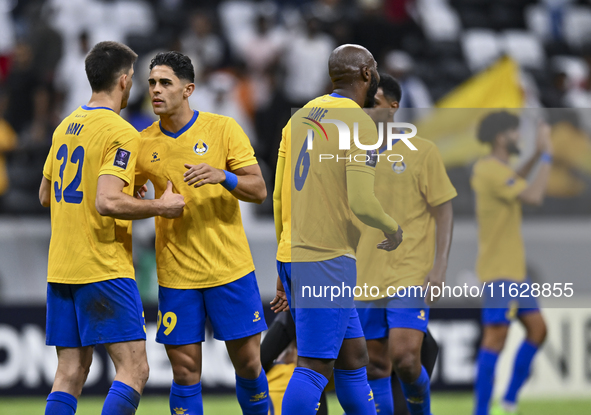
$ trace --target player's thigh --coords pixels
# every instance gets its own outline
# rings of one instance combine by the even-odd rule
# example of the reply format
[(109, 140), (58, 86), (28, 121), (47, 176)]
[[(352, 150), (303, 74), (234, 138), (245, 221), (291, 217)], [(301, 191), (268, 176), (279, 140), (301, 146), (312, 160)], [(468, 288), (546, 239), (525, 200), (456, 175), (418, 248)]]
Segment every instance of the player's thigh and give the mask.
[(167, 345), (189, 345), (199, 343), (205, 341), (205, 324), (207, 314), (203, 297), (203, 290), (197, 289), (176, 289), (159, 286), (158, 301), (157, 329), (156, 342)]
[(47, 288), (46, 329), (46, 344), (62, 348), (77, 348), (82, 347), (78, 325), (78, 321), (76, 313), (76, 306), (71, 284), (48, 283)]
[(252, 272), (230, 283), (221, 286), (209, 288), (202, 290), (206, 312), (212, 325), (214, 338), (223, 341), (242, 339), (255, 335), (267, 329), (260, 295), (255, 273)]
[(257, 333), (248, 337), (226, 341), (226, 346), (229, 356), (238, 375), (245, 378), (257, 378), (261, 371), (260, 350), (260, 344), (261, 334)]
[(73, 289), (79, 330), (83, 346), (110, 343), (116, 343), (142, 340), (146, 340), (144, 313), (138, 289), (135, 280), (128, 278), (119, 278), (88, 284), (77, 285)]
[(146, 340), (135, 340), (133, 341), (110, 343), (105, 344), (105, 347), (114, 364), (117, 371), (124, 369), (132, 371), (147, 371), (147, 365)]
[(546, 337), (547, 329), (545, 321), (538, 309), (527, 309), (522, 311), (521, 309), (518, 315), (518, 318), (524, 326), (526, 330), (526, 336), (527, 340), (535, 344), (535, 345), (539, 345), (543, 343)]

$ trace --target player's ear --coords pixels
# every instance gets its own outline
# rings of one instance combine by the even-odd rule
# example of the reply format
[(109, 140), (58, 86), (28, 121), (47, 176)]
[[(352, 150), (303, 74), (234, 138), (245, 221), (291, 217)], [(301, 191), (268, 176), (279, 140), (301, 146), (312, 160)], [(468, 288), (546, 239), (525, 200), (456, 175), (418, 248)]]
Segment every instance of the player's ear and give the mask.
[(187, 99), (191, 96), (195, 89), (195, 84), (193, 83), (189, 83), (185, 85), (183, 93), (183, 98)]
[(128, 79), (128, 74), (123, 73), (119, 78), (119, 82), (118, 83), (119, 87), (123, 90), (125, 90), (127, 85)]
[(363, 81), (368, 82), (370, 81), (371, 77), (371, 72), (369, 66), (363, 66), (361, 69), (361, 74)]

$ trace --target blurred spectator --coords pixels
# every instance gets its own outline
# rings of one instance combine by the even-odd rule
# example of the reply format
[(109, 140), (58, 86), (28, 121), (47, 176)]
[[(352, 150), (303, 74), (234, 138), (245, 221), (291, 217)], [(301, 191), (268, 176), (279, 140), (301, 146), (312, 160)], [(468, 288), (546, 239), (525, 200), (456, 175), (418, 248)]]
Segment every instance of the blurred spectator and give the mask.
[(211, 13), (204, 11), (196, 11), (191, 14), (189, 21), (189, 28), (181, 37), (181, 51), (192, 59), (193, 65), (197, 68), (203, 67), (205, 71), (215, 69), (219, 67), (223, 61), (225, 48), (223, 40), (218, 35), (214, 33), (213, 27), (214, 17)]
[(0, 83), (4, 80), (8, 72), (9, 60), (16, 42), (16, 37), (15, 30), (10, 8), (11, 4), (11, 0), (0, 0)]
[(385, 60), (386, 71), (400, 82), (401, 88), (403, 92), (400, 102), (400, 108), (432, 108), (433, 102), (430, 93), (426, 86), (420, 78), (413, 74), (414, 66), (414, 62), (411, 56), (406, 52), (399, 50), (394, 50), (387, 54)]
[(312, 17), (307, 19), (305, 31), (294, 33), (290, 41), (290, 46), (286, 51), (283, 57), (283, 65), (285, 72), (285, 76), (283, 90), (287, 100), (292, 108), (300, 107), (304, 105), (310, 100), (324, 93), (330, 82), (327, 69), (328, 58), (335, 46), (333, 39), (327, 35), (320, 32), (320, 25), (318, 19)]
[(92, 91), (89, 84), (85, 70), (85, 58), (90, 48), (88, 36), (87, 32), (82, 32), (79, 37), (79, 41), (77, 45), (71, 49), (67, 49), (60, 62), (56, 71), (55, 86), (58, 92), (63, 96), (62, 101), (62, 105), (60, 113), (62, 118), (64, 118), (80, 106), (86, 104), (90, 98)]
[(17, 145), (16, 134), (9, 124), (3, 117), (6, 104), (6, 102), (0, 94), (0, 211), (2, 211), (2, 197), (6, 192), (9, 185), (5, 159), (5, 153), (14, 149)]
[(23, 135), (24, 140), (40, 141), (46, 138), (49, 106), (49, 94), (45, 86), (39, 78), (39, 72), (33, 65), (33, 53), (29, 44), (21, 42), (15, 48), (12, 65), (5, 85), (7, 97), (7, 106), (5, 118), (19, 136)]

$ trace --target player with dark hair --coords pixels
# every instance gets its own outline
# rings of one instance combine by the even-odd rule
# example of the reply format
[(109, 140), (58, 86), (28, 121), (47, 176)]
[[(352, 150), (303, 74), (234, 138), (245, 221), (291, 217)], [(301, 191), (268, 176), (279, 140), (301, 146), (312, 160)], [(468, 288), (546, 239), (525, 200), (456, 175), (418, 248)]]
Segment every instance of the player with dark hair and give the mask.
[[(453, 216), (451, 201), (457, 194), (447, 175), (440, 153), (433, 142), (414, 136), (411, 141), (418, 150), (412, 150), (402, 143), (396, 142), (389, 151), (385, 142), (378, 151), (382, 158), (376, 165), (375, 194), (387, 213), (394, 214), (405, 231), (405, 241), (395, 252), (389, 253), (375, 249), (375, 241), (381, 233), (374, 228), (362, 225), (357, 254), (358, 286), (375, 286), (388, 297), (377, 300), (370, 296), (357, 298), (356, 305), (366, 339), (369, 354), (368, 379), (374, 393), (376, 407), (380, 415), (392, 415), (394, 411), (391, 382), (391, 373), (393, 368), (399, 379), (411, 415), (430, 414), (430, 386), (429, 375), (421, 360), (421, 349), (427, 330), (429, 308), (421, 295), (412, 296), (410, 290), (404, 295), (398, 295), (400, 287), (414, 287), (441, 286), (444, 281), (452, 236)], [(374, 121), (381, 122), (386, 137), (387, 123), (392, 121), (401, 97), (401, 90), (396, 80), (385, 73), (381, 77), (373, 113)], [(388, 287), (395, 287), (395, 293), (387, 293)]]
[(160, 215), (171, 218), (181, 215), (184, 205), (183, 196), (172, 193), (170, 184), (159, 200), (142, 201), (133, 197), (134, 173), (140, 138), (138, 132), (118, 114), (126, 106), (132, 84), (133, 66), (137, 56), (128, 46), (114, 42), (101, 42), (90, 51), (85, 62), (87, 75), (93, 91), (89, 102), (73, 112), (55, 129), (52, 145), (45, 164), (39, 194), (41, 205), (51, 208), (52, 231), (48, 262), (47, 317), (47, 344), (57, 346), (58, 365), (51, 394), (47, 398), (46, 415), (70, 415), (75, 413), (79, 396), (88, 374), (95, 344), (104, 344), (115, 365), (116, 375), (103, 407), (102, 415), (130, 415), (135, 413), (148, 375), (148, 366), (145, 347), (145, 326), (142, 306), (134, 275), (131, 247), (131, 220)]
[(150, 63), (149, 91), (154, 111), (161, 119), (141, 133), (142, 141), (137, 166), (137, 185), (152, 181), (157, 196), (166, 190), (166, 180), (172, 180), (174, 187), (187, 199), (187, 211), (180, 217), (172, 220), (156, 218), (156, 242), (159, 301), (157, 342), (164, 344), (173, 370), (173, 381), (169, 400), (171, 413), (202, 414), (201, 376), (202, 344), (205, 338), (205, 322), (207, 316), (212, 324), (214, 338), (224, 341), (236, 372), (236, 393), (244, 414), (266, 414), (268, 410), (268, 384), (260, 359), (260, 333), (267, 328), (251, 255), (241, 219), (239, 200), (261, 204), (266, 197), (266, 187), (249, 139), (233, 118), (190, 109), (188, 99), (195, 89), (193, 67), (189, 58), (177, 52), (158, 53)]
[[(511, 320), (517, 317), (526, 329), (526, 337), (516, 356), (511, 381), (501, 404), (492, 411), (498, 414), (515, 413), (518, 393), (529, 375), (533, 358), (546, 336), (546, 326), (534, 297), (511, 297), (498, 291), (500, 283), (527, 284), (525, 252), (521, 229), (522, 214), (521, 203), (540, 205), (543, 201), (552, 161), (552, 149), (549, 126), (541, 122), (538, 128), (535, 154), (516, 172), (508, 165), (510, 156), (519, 153), (519, 117), (504, 111), (490, 114), (481, 121), (478, 130), (478, 140), (491, 145), (491, 155), (480, 160), (474, 165), (471, 183), (476, 195), (476, 214), (479, 227), (479, 248), (477, 264), (477, 273), (482, 282), (495, 284), (492, 298), (488, 288), (484, 291), (485, 295), (482, 312), (483, 335), (477, 362), (478, 370), (475, 388), (476, 401), (474, 415), (488, 415), (497, 359), (504, 346)], [(525, 179), (538, 162), (540, 166), (530, 184)]]
[[(338, 399), (347, 414), (376, 414), (372, 392), (366, 380), (367, 349), (352, 297), (345, 298), (337, 305), (323, 303), (313, 308), (306, 304), (298, 287), (308, 283), (327, 282), (331, 284), (351, 288), (356, 284), (355, 250), (357, 234), (352, 223), (354, 215), (367, 224), (378, 228), (385, 233), (387, 239), (380, 244), (383, 249), (394, 250), (402, 241), (402, 231), (394, 219), (387, 215), (373, 193), (375, 168), (374, 152), (361, 150), (351, 140), (349, 150), (339, 148), (340, 136), (334, 124), (323, 124), (327, 137), (314, 136), (312, 149), (308, 148), (309, 122), (320, 123), (324, 118), (346, 124), (351, 132), (357, 122), (359, 142), (364, 145), (373, 144), (378, 140), (375, 124), (361, 108), (373, 103), (379, 80), (376, 62), (367, 49), (357, 45), (342, 45), (331, 53), (328, 64), (329, 74), (333, 84), (333, 92), (310, 101), (292, 117), (284, 129), (279, 153), (274, 200), (274, 214), (279, 245), (277, 254), (279, 278), (276, 297), (273, 301), (273, 308), (279, 310), (288, 302), (295, 321), (298, 355), (298, 362), (283, 398), (282, 415), (315, 414), (319, 404), (319, 397), (333, 374)], [(342, 161), (320, 162), (318, 154), (336, 154)]]

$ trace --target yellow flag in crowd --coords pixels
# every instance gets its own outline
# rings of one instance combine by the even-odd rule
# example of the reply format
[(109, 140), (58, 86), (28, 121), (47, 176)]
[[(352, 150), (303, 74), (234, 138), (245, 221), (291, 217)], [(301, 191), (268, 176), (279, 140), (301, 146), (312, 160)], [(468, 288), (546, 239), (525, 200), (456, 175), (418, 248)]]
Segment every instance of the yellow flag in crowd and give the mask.
[(418, 135), (436, 142), (447, 168), (464, 165), (487, 153), (488, 149), (485, 145), (479, 143), (476, 138), (476, 129), (479, 122), (491, 109), (513, 108), (518, 109), (522, 107), (524, 103), (523, 93), (519, 81), (519, 68), (516, 62), (508, 57), (503, 57), (489, 68), (469, 79), (452, 91), (438, 102), (435, 109), (425, 118), (417, 122)]

